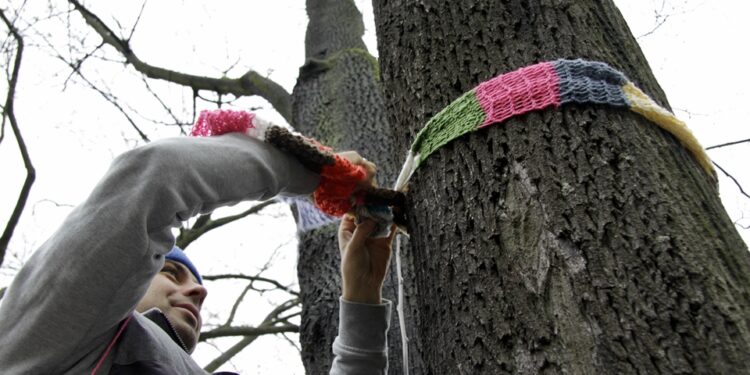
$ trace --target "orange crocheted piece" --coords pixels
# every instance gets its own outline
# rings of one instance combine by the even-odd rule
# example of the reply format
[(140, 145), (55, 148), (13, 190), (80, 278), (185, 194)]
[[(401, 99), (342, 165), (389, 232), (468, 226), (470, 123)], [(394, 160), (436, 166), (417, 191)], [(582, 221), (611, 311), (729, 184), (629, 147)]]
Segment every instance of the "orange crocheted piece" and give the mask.
[(354, 192), (357, 186), (360, 182), (364, 181), (367, 176), (365, 168), (361, 166), (352, 164), (349, 160), (345, 159), (338, 155), (334, 155), (335, 164), (323, 166), (321, 173), (321, 179), (317, 188), (313, 194), (313, 198), (316, 205), (320, 210), (330, 215), (337, 216), (342, 216), (353, 209), (356, 199)]

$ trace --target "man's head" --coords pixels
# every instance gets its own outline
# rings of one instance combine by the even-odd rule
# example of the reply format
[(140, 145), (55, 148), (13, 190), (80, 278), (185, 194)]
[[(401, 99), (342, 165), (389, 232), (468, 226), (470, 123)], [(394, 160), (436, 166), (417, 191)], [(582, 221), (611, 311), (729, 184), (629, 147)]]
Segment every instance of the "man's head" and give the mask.
[(202, 324), (200, 313), (201, 306), (207, 294), (206, 288), (202, 284), (202, 280), (196, 268), (179, 248), (175, 247), (165, 256), (166, 260), (162, 269), (152, 280), (147, 292), (136, 307), (136, 311), (143, 312), (155, 307), (160, 309), (167, 317), (191, 352), (196, 346)]

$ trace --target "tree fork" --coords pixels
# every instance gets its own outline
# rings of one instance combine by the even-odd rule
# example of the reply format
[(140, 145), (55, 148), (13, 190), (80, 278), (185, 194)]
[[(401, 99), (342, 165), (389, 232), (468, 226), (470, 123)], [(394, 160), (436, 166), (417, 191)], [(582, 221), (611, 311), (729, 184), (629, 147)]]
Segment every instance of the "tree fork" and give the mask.
[[(598, 106), (568, 106), (521, 116), (461, 138), (428, 158), (412, 179), (408, 199), (412, 247), (405, 253), (417, 272), (408, 279), (418, 289), (416, 316), (420, 332), (415, 338), (429, 373), (741, 373), (750, 371), (750, 255), (722, 207), (711, 180), (674, 138), (639, 116), (627, 111)], [(664, 107), (667, 103), (628, 27), (611, 1), (473, 1), (468, 2), (374, 1), (382, 74), (391, 124), (398, 133), (396, 141), (404, 151), (425, 121), (457, 97), (493, 76), (535, 63), (560, 58), (582, 58), (606, 62), (620, 70)]]

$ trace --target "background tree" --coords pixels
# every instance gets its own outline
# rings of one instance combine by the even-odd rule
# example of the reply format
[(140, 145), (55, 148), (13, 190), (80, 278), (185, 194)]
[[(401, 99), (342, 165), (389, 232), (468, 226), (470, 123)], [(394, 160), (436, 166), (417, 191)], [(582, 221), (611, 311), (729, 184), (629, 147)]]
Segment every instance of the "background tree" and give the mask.
[[(413, 276), (417, 289), (420, 352), (430, 373), (732, 373), (749, 371), (750, 255), (721, 205), (713, 182), (673, 137), (632, 112), (593, 105), (574, 105), (524, 115), (457, 140), (427, 159), (411, 181), (409, 195), (409, 221), (412, 243), (408, 257), (417, 271)], [(663, 106), (668, 104), (627, 26), (612, 1), (543, 2), (513, 1), (429, 2), (404, 0), (375, 2), (378, 43), (388, 110), (400, 149), (405, 149), (423, 123), (458, 96), (495, 75), (535, 63), (560, 58), (582, 58), (606, 62), (619, 69)]]
[[(338, 150), (355, 150), (379, 166), (377, 181), (384, 186), (394, 180), (398, 163), (387, 125), (380, 87), (378, 62), (368, 51), (362, 40), (364, 29), (361, 15), (352, 0), (307, 0), (307, 11), (309, 19), (305, 41), (306, 62), (302, 67), (292, 96), (293, 124), (296, 129)], [(338, 321), (338, 302), (341, 290), (336, 222), (316, 230), (300, 233), (298, 271), (302, 303), (302, 319), (300, 335), (303, 362), (308, 374), (328, 374), (333, 357), (330, 348), (337, 333)], [(393, 325), (389, 339), (391, 353), (400, 353), (398, 326)], [(401, 373), (398, 354), (390, 357), (390, 366), (394, 373)], [(393, 299), (394, 280), (390, 277), (383, 297)]]

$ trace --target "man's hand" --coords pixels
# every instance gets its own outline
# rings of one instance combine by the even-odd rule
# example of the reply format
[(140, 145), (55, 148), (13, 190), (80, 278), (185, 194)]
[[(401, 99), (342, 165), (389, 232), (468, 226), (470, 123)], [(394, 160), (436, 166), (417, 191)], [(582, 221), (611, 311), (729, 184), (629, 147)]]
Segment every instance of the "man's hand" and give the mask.
[(355, 151), (346, 151), (337, 153), (337, 155), (351, 162), (352, 164), (357, 165), (364, 167), (366, 172), (367, 176), (365, 180), (359, 183), (359, 188), (363, 188), (371, 186), (376, 186), (375, 179), (377, 168), (375, 164), (371, 162), (364, 158)]
[(369, 219), (357, 225), (353, 216), (348, 214), (342, 218), (338, 233), (339, 245), (341, 253), (342, 293), (343, 299), (350, 302), (372, 304), (380, 304), (382, 287), (385, 276), (388, 269), (391, 253), (391, 245), (396, 232), (395, 227), (391, 228), (391, 232), (388, 237), (380, 238), (373, 238), (369, 237), (376, 227), (375, 222)]

